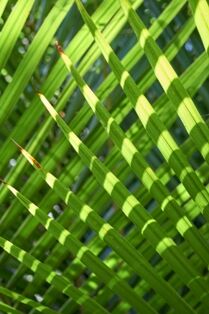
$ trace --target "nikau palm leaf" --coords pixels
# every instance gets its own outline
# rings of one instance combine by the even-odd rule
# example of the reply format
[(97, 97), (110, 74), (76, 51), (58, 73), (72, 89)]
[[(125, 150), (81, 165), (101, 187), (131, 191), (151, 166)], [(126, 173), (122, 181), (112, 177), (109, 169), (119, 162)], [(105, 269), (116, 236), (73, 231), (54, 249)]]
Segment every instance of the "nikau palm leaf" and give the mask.
[(125, 0), (85, 1), (75, 0), (33, 1), (2, 1), (0, 5), (1, 28), (0, 35), (0, 66), (1, 70), (0, 91), (0, 157), (0, 172), (1, 182), (0, 197), (1, 223), (0, 246), (0, 313), (7, 313), (175, 313), (208, 313), (209, 305), (208, 265), (209, 261), (209, 188), (209, 133), (207, 117), (209, 112), (208, 99), (208, 89), (209, 6), (206, 0), (185, 0), (159, 1)]

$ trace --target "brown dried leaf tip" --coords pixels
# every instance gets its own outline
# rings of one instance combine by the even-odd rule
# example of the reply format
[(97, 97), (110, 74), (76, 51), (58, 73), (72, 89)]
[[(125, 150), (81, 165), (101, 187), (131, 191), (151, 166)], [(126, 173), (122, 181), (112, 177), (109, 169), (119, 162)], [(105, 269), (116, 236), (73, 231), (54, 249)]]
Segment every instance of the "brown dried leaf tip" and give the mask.
[(55, 46), (59, 54), (65, 53), (64, 52), (64, 51), (62, 47), (58, 41), (56, 41), (55, 44)]
[(32, 162), (37, 168), (41, 169), (41, 165), (40, 164), (34, 157), (30, 156), (30, 158)]
[(13, 139), (11, 139), (13, 142), (18, 148), (23, 155), (33, 164), (38, 168), (40, 169), (41, 167), (40, 163), (32, 156), (21, 146)]

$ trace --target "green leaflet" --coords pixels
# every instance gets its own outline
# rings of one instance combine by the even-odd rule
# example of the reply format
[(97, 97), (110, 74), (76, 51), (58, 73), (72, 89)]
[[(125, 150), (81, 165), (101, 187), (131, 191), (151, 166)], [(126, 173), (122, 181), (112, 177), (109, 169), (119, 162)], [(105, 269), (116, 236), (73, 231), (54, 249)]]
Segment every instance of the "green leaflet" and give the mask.
[(28, 267), (34, 272), (39, 272), (40, 276), (46, 279), (45, 280), (53, 285), (60, 291), (71, 297), (77, 302), (82, 305), (86, 307), (87, 312), (95, 311), (95, 313), (109, 313), (93, 300), (88, 297), (89, 296), (84, 295), (69, 282), (67, 278), (58, 275), (48, 266), (36, 259), (31, 255), (25, 251), (16, 246), (9, 241), (1, 237), (0, 238), (0, 246), (6, 251)]
[[(136, 198), (128, 192), (128, 191), (118, 179), (114, 176), (112, 172), (107, 169), (96, 156), (93, 155), (91, 151), (87, 148), (71, 129), (69, 128), (44, 96), (40, 93), (40, 98), (50, 114), (57, 123), (65, 136), (82, 159), (88, 166), (98, 181), (117, 203), (124, 213), (139, 229), (143, 236), (147, 237), (158, 253), (167, 259), (173, 264), (173, 268), (182, 273), (182, 279), (184, 278), (188, 282), (190, 282), (190, 273), (185, 272), (184, 263), (189, 268), (189, 262), (185, 260), (182, 255), (178, 252), (175, 244), (171, 238), (165, 236), (158, 227), (158, 223), (145, 211), (144, 211), (142, 206)], [(190, 272), (194, 276), (192, 281), (191, 288), (196, 290), (196, 283), (194, 278), (197, 278), (193, 269), (191, 267)], [(200, 288), (204, 296), (206, 287), (205, 284), (204, 280), (200, 285), (205, 286), (204, 288)]]
[[(0, 34), (0, 47), (1, 51), (0, 60), (0, 70), (3, 68), (7, 61), (14, 46), (14, 45), (29, 14), (33, 4), (34, 4), (34, 0), (30, 0), (25, 3), (25, 1), (24, 0), (22, 1), (18, 1), (15, 7), (11, 13), (4, 26)], [(1, 0), (1, 8), (5, 7), (4, 6), (4, 2), (3, 5)]]
[[(174, 106), (188, 133), (192, 138), (194, 143), (207, 162), (209, 162), (209, 134), (208, 129), (189, 95), (182, 84), (177, 75), (165, 56), (155, 42), (143, 23), (132, 8), (128, 0), (121, 0), (121, 4), (126, 14), (129, 18), (130, 23), (139, 40), (140, 44), (144, 50), (147, 57), (155, 73), (155, 74), (169, 98)], [(206, 6), (206, 13), (208, 10), (208, 6), (204, 0), (199, 2), (202, 10)], [(205, 16), (201, 21), (205, 22)]]
[[(59, 44), (56, 45), (67, 68), (72, 74), (76, 82), (92, 110), (97, 116), (104, 127), (110, 138), (111, 138), (118, 148), (123, 157), (148, 190), (152, 192), (156, 200), (158, 200), (160, 205), (162, 206), (162, 210), (166, 212), (182, 236), (186, 238), (197, 253), (201, 255), (207, 266), (209, 261), (208, 248), (203, 238), (201, 237), (188, 218), (176, 202), (170, 195), (160, 180), (155, 174), (153, 170), (146, 161), (131, 141), (125, 134), (114, 119), (108, 112), (97, 97), (82, 78), (76, 70), (71, 61), (64, 52)], [(199, 249), (202, 248), (202, 251)]]
[[(143, 258), (143, 256), (136, 252), (131, 245), (119, 236), (117, 232), (98, 215), (88, 205), (84, 204), (69, 190), (55, 177), (50, 173), (45, 171), (41, 166), (29, 153), (19, 146), (20, 149), (23, 154), (34, 167), (38, 169), (40, 174), (51, 188), (55, 190), (58, 195), (64, 200), (66, 204), (72, 207), (76, 214), (80, 219), (88, 224), (94, 230), (98, 233), (99, 237), (105, 241), (138, 273), (143, 275), (153, 288), (154, 288), (165, 296), (165, 290), (164, 288), (165, 284), (161, 279), (156, 277), (152, 270)], [(27, 207), (29, 207), (29, 201), (25, 200), (21, 195), (21, 199), (23, 199), (24, 203), (27, 203)], [(174, 292), (170, 291), (172, 295), (172, 299), (177, 297)], [(166, 289), (170, 289), (167, 286)], [(146, 309), (142, 310), (146, 312)]]
[(33, 308), (37, 311), (41, 313), (55, 314), (56, 312), (45, 306), (35, 301), (17, 293), (14, 291), (12, 291), (3, 287), (0, 287), (0, 293), (5, 296), (7, 296), (12, 299), (20, 301), (20, 302), (29, 306)]
[[(29, 80), (32, 74), (36, 68), (45, 50), (49, 44), (57, 29), (67, 13), (67, 12), (71, 7), (74, 1), (70, 0), (59, 0), (50, 12), (48, 16), (45, 20), (43, 24), (33, 41), (28, 50), (17, 69), (14, 76), (12, 81), (5, 90), (3, 94), (0, 99), (0, 105), (1, 109), (0, 116), (0, 124), (3, 122), (12, 109), (12, 108), (17, 100), (17, 98), (21, 93), (25, 87)], [(26, 1), (30, 4), (32, 2)], [(53, 19), (53, 25), (51, 22)]]
[(205, 49), (207, 53), (209, 52), (208, 47), (209, 49), (209, 36), (208, 38), (209, 32), (209, 27), (208, 23), (209, 15), (209, 9), (208, 2), (205, 0), (198, 1), (196, 0), (189, 0), (189, 3), (191, 7), (193, 13), (195, 24), (196, 24)]
[(0, 12), (0, 17), (1, 17), (5, 8), (7, 4), (8, 0), (3, 0), (1, 1)]
[[(49, 217), (33, 203), (27, 199), (15, 189), (9, 185), (8, 187), (11, 191), (37, 220), (44, 225), (44, 226), (56, 239), (76, 256), (83, 263), (89, 268), (93, 270), (100, 280), (108, 284), (113, 291), (121, 296), (139, 311), (140, 310), (146, 313), (155, 313), (143, 300), (139, 300), (137, 296), (131, 290), (129, 286), (118, 277), (107, 267), (86, 247), (80, 242), (66, 229), (60, 224), (53, 219)], [(72, 197), (69, 191), (65, 197), (71, 202), (76, 203), (76, 211), (80, 210), (80, 215), (83, 220), (87, 220), (89, 215), (93, 217), (89, 219), (94, 222), (93, 223), (98, 231), (102, 239), (107, 239), (107, 242), (112, 241), (116, 250), (119, 246), (119, 254), (121, 251), (122, 257), (133, 263), (134, 263), (134, 259), (129, 256), (131, 249), (127, 243), (115, 233), (112, 227), (104, 222), (96, 215), (94, 213), (92, 209), (86, 205), (82, 205), (77, 199)], [(141, 261), (141, 270), (139, 271), (143, 273), (148, 272), (154, 279), (155, 275), (150, 267)], [(56, 180), (50, 173), (46, 173), (46, 179), (50, 184)], [(59, 183), (58, 188), (63, 192), (64, 188)], [(132, 253), (137, 260), (137, 253)], [(157, 278), (156, 282), (161, 280)]]
[(19, 314), (24, 313), (20, 311), (15, 309), (12, 307), (1, 301), (0, 302), (0, 309), (5, 313)]
[[(84, 20), (95, 39), (105, 58), (113, 70), (122, 88), (127, 95), (143, 125), (151, 138), (157, 145), (162, 154), (171, 167), (172, 167), (179, 178), (185, 186), (185, 187), (201, 209), (206, 218), (209, 219), (209, 195), (208, 193), (188, 162), (186, 158), (177, 145), (165, 126), (158, 117), (158, 116), (148, 100), (141, 92), (128, 72), (123, 66), (118, 58), (106, 41), (104, 37), (98, 29), (84, 8), (80, 1), (76, 1), (78, 7)], [(135, 17), (135, 11), (131, 8), (131, 13), (132, 11)]]

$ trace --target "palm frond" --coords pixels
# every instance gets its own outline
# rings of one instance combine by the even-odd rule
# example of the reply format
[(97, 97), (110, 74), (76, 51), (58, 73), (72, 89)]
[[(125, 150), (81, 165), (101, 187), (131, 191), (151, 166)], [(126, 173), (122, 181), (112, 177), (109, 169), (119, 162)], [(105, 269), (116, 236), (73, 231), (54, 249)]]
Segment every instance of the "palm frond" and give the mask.
[(0, 66), (1, 70), (0, 87), (0, 175), (1, 179), (0, 200), (0, 247), (0, 313), (116, 313), (207, 313), (209, 306), (208, 269), (209, 253), (209, 195), (208, 184), (209, 180), (208, 89), (208, 29), (209, 6), (206, 0), (143, 1), (139, 0), (94, 0), (12, 1), (2, 0), (0, 6)]

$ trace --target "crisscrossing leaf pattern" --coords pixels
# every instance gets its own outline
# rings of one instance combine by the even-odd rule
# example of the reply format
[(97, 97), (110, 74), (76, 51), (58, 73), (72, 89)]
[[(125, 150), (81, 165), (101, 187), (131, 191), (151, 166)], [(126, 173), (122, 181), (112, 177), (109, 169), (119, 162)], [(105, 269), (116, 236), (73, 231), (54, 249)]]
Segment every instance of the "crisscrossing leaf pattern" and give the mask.
[(209, 290), (208, 279), (209, 245), (208, 221), (209, 217), (208, 163), (209, 159), (208, 98), (208, 68), (209, 8), (206, 0), (185, 0), (159, 1), (125, 0), (85, 1), (78, 0), (32, 1), (12, 1), (2, 0), (0, 4), (1, 27), (0, 40), (0, 67), (2, 75), (0, 79), (0, 174), (1, 178), (0, 201), (0, 248), (0, 312), (5, 313), (161, 313), (207, 313), (209, 308)]

